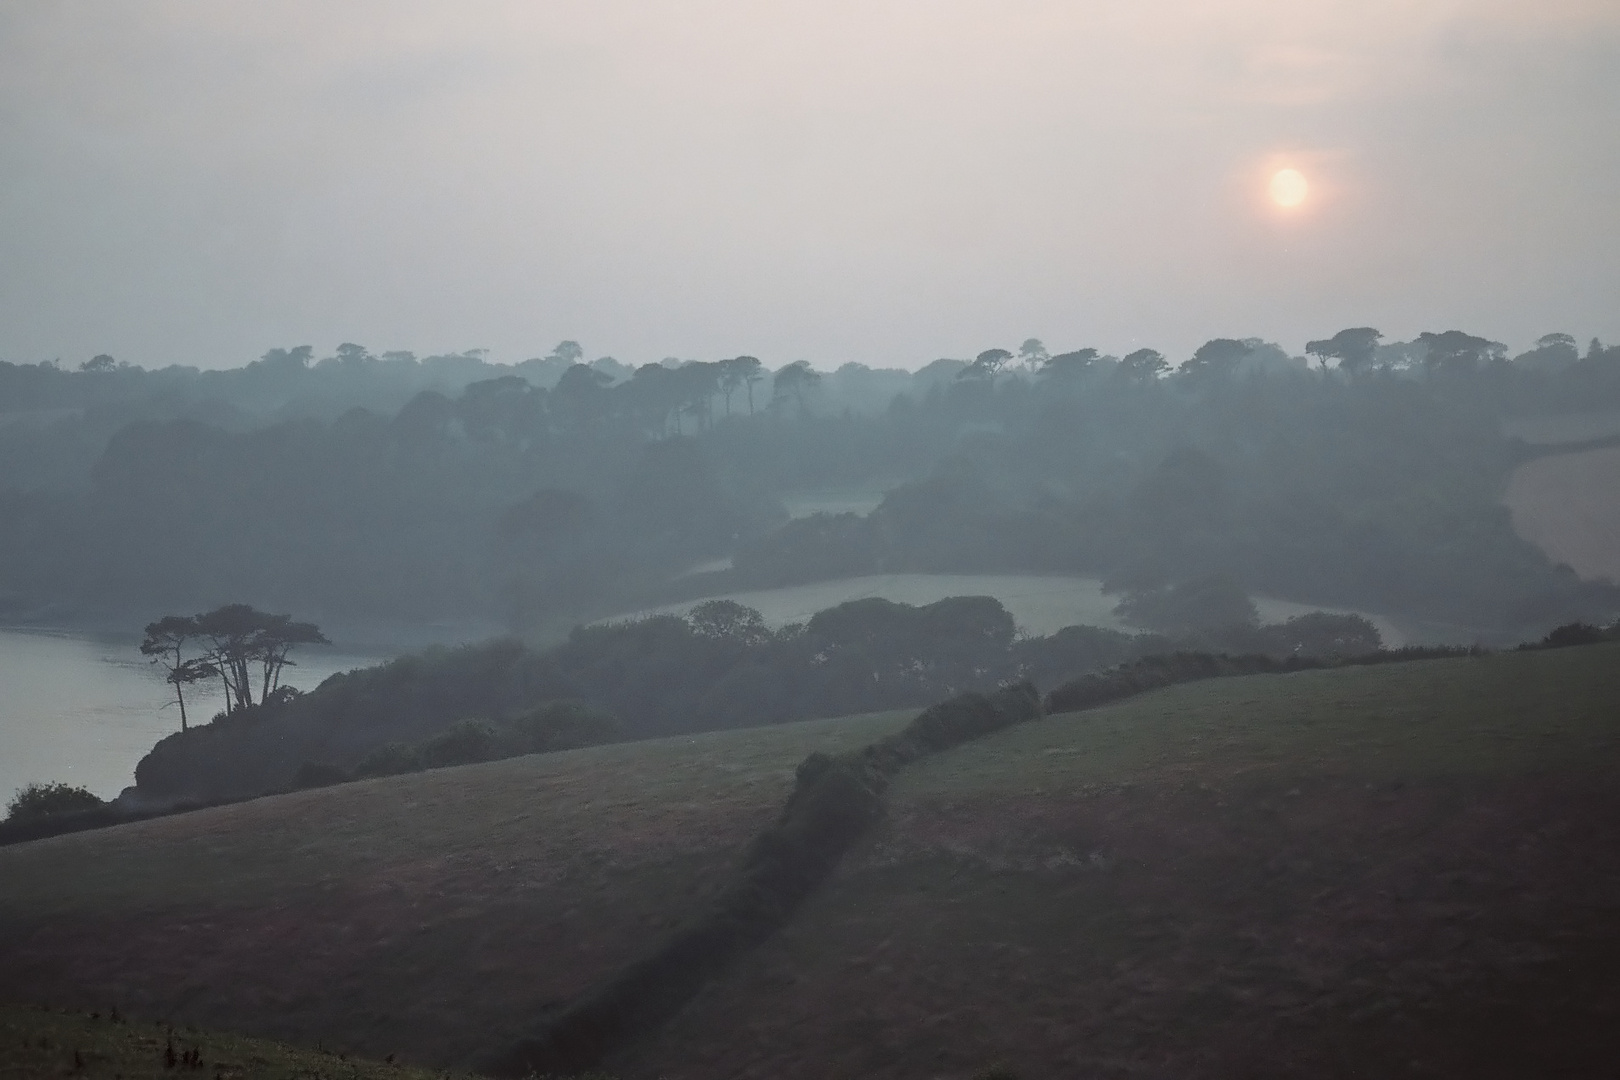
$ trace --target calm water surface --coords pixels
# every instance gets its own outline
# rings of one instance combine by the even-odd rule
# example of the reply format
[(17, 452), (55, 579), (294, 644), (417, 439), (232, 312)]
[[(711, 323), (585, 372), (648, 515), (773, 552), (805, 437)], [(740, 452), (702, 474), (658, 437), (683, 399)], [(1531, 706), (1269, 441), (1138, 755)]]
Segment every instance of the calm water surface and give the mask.
[[(106, 799), (133, 782), (133, 767), (157, 740), (179, 728), (179, 714), (160, 670), (145, 662), (133, 640), (112, 640), (70, 633), (0, 630), (0, 805), (8, 801), (19, 787), (31, 782), (59, 781), (86, 787)], [(283, 680), (308, 691), (333, 673), (380, 662), (380, 657), (348, 654), (329, 649), (307, 649), (293, 654), (298, 666), (286, 672)], [(205, 722), (224, 705), (217, 687), (203, 692), (187, 691), (188, 720)]]

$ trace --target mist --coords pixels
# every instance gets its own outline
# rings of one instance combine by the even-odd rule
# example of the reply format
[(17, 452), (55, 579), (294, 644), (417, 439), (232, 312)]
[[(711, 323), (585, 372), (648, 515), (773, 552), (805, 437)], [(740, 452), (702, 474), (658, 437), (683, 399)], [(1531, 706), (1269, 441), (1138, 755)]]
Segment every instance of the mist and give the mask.
[(0, 796), (0, 1075), (432, 1078), (1035, 1080), (1048, 1077), (1607, 1076), (1620, 1056), (1620, 709), (1620, 8), (1611, 2), (949, 1), (258, 4), (0, 1)]
[[(291, 4), (264, 11), (190, 3), (5, 5), (0, 24), (0, 147), (7, 179), (0, 210), (0, 358), (75, 363), (104, 352), (141, 365), (241, 366), (275, 343), (355, 341), (430, 354), (481, 348), (514, 363), (571, 337), (630, 363), (734, 355), (911, 369), (989, 341), (1081, 340), (1119, 355), (1146, 344), (1182, 356), (1210, 337), (1260, 333), (1296, 353), (1325, 326), (1375, 325), (1401, 340), (1438, 325), (1463, 326), (1519, 350), (1558, 326), (1620, 338), (1611, 299), (1620, 289), (1610, 178), (1620, 166), (1613, 116), (1620, 103), (1620, 19), (1609, 4), (1184, 4), (951, 3), (792, 5), (618, 3), (525, 5)], [(1265, 177), (1284, 164), (1304, 170), (1314, 190), (1307, 212), (1281, 217), (1264, 200)]]

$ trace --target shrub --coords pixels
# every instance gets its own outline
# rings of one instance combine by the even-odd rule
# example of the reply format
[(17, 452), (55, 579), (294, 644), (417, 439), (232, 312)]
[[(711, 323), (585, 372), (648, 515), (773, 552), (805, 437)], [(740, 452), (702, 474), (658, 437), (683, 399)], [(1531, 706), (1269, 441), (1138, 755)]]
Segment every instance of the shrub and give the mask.
[(1607, 636), (1603, 630), (1596, 626), (1577, 621), (1556, 627), (1543, 638), (1541, 645), (1547, 648), (1558, 648), (1596, 643), (1604, 640)]
[(1224, 676), (1295, 670), (1320, 664), (1305, 658), (1277, 661), (1262, 655), (1232, 657), (1203, 653), (1177, 653), (1150, 657), (1102, 672), (1092, 673), (1058, 687), (1047, 695), (1044, 706), (1048, 713), (1072, 712), (1111, 703), (1145, 691), (1181, 683)]
[(512, 753), (540, 753), (570, 749), (613, 741), (621, 737), (620, 725), (614, 716), (582, 701), (563, 700), (550, 702), (513, 716), (502, 725)]
[(485, 721), (464, 719), (420, 746), (421, 767), (434, 768), (481, 762), (498, 756), (499, 737), (494, 727)]
[(371, 751), (356, 764), (354, 772), (357, 778), (389, 776), (418, 771), (423, 768), (422, 755), (418, 747), (395, 742), (386, 744)]
[(1171, 635), (1186, 636), (1220, 632), (1239, 627), (1255, 627), (1259, 621), (1257, 608), (1245, 591), (1230, 576), (1213, 575), (1156, 590), (1135, 591), (1126, 595), (1114, 609), (1116, 614), (1128, 623)]
[(1283, 656), (1344, 657), (1358, 656), (1376, 652), (1383, 646), (1381, 635), (1375, 626), (1363, 616), (1316, 611), (1296, 616), (1281, 624), (1261, 628), (1261, 633), (1270, 638), (1264, 651)]
[(85, 788), (57, 782), (44, 784), (32, 783), (19, 790), (8, 804), (6, 821), (20, 821), (92, 810), (105, 805), (103, 801)]

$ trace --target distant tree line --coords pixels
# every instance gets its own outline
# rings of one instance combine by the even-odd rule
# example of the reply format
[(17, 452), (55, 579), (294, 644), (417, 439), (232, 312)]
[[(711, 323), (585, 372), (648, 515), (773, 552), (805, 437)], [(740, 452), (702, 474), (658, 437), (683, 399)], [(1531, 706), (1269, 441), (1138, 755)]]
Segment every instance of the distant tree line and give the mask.
[[(1515, 535), (1499, 497), (1508, 472), (1539, 452), (1502, 434), (1506, 418), (1620, 407), (1620, 349), (1553, 333), (1511, 359), (1501, 344), (1454, 329), (1387, 343), (1374, 327), (1355, 327), (1310, 342), (1303, 358), (1256, 338), (1213, 338), (1177, 365), (1152, 348), (1113, 358), (1092, 347), (1050, 351), (1037, 339), (904, 372), (851, 365), (820, 373), (799, 361), (771, 371), (755, 357), (628, 366), (565, 341), (544, 358), (498, 366), (476, 352), (423, 359), (345, 344), (322, 360), (307, 346), (274, 350), (241, 370), (144, 370), (97, 356), (78, 369), (0, 364), (0, 613), (188, 610), (238, 597), (343, 618), (495, 618), (532, 637), (559, 636), (575, 623), (695, 587), (811, 581), (845, 574), (907, 570), (1065, 572), (1100, 575), (1123, 590), (1168, 588), (1223, 573), (1250, 590), (1322, 605), (1406, 613), (1509, 634), (1612, 613), (1614, 593), (1579, 581)], [(784, 493), (879, 488), (888, 494), (872, 516), (787, 521)], [(692, 566), (735, 556), (730, 578), (686, 580)]]
[(1379, 649), (1379, 635), (1363, 618), (1319, 614), (1272, 625), (1224, 624), (1186, 603), (1181, 636), (1073, 626), (1050, 636), (1021, 636), (1003, 605), (990, 597), (955, 597), (919, 607), (870, 598), (820, 611), (806, 623), (772, 629), (755, 610), (729, 600), (707, 600), (682, 617), (668, 615), (580, 628), (554, 649), (534, 650), (512, 641), (417, 653), (377, 667), (336, 675), (302, 696), (243, 708), (160, 742), (136, 770), (142, 794), (161, 799), (234, 797), (357, 775), (373, 775), (619, 738), (640, 738), (916, 706), (965, 690), (986, 690), (1022, 678), (1045, 686), (1131, 659), (1185, 648), (1268, 653), (1285, 656), (1346, 656)]

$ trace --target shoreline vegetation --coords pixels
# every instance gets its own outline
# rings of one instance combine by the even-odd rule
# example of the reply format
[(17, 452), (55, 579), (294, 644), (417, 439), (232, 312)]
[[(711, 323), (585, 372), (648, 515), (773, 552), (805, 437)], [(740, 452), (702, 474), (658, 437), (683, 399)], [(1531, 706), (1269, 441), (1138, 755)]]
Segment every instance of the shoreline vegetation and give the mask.
[(1379, 631), (1361, 617), (1312, 613), (1261, 625), (1255, 604), (1229, 579), (1216, 577), (1178, 588), (1128, 593), (1117, 609), (1148, 629), (1135, 633), (1076, 625), (1045, 636), (1021, 636), (1009, 612), (992, 596), (958, 596), (919, 606), (866, 597), (818, 612), (804, 623), (771, 628), (758, 611), (728, 600), (709, 600), (685, 613), (577, 628), (566, 643), (541, 651), (509, 639), (407, 655), (381, 665), (335, 675), (307, 695), (287, 687), (260, 703), (249, 696), (248, 668), (263, 665), (266, 694), (287, 647), (261, 648), (261, 622), (320, 636), (316, 628), (235, 605), (189, 620), (168, 617), (150, 625), (143, 649), (189, 681), (209, 679), (229, 668), (240, 693), (210, 723), (163, 738), (135, 768), (136, 785), (117, 801), (130, 808), (219, 801), (429, 764), (462, 763), (608, 737), (568, 722), (541, 732), (536, 709), (556, 718), (595, 712), (624, 739), (924, 705), (964, 689), (987, 689), (1028, 677), (1047, 684), (1121, 661), (1178, 649), (1342, 656), (1381, 648)]
[[(1010, 670), (973, 665), (984, 656), (954, 657), (944, 674), (976, 676), (986, 692), (1041, 674), (1092, 664), (1092, 669), (1068, 676), (1043, 698), (1046, 711), (1071, 711), (1159, 685), (1169, 670), (1177, 681), (1237, 672), (1309, 670), (1489, 654), (1481, 646), (1379, 647), (1376, 631), (1341, 616), (1303, 616), (1271, 627), (1234, 625), (1181, 641), (1155, 634), (1128, 635), (1085, 627), (1072, 628), (1078, 641), (1063, 641), (1065, 634), (1013, 643), (1004, 625), (981, 626), (981, 637), (1003, 649), (1024, 647), (1024, 658)], [(658, 736), (669, 732), (629, 730), (616, 716), (584, 700), (551, 698), (479, 717), (443, 711), (424, 726), (435, 732), (414, 745), (371, 732), (370, 747), (350, 766), (303, 760), (284, 787), (245, 792), (164, 796), (135, 789), (106, 802), (65, 784), (35, 785), (18, 792), (0, 826), (0, 846), (219, 806), (277, 793), (437, 768)], [(657, 615), (653, 621), (739, 648), (768, 646), (773, 636), (754, 611), (725, 600), (681, 619)], [(275, 704), (247, 706), (185, 734), (248, 729), (261, 733), (296, 696)], [(1620, 638), (1620, 623), (1607, 629), (1574, 622), (1517, 649), (1560, 648)], [(1296, 631), (1294, 646), (1271, 653), (1196, 650), (1186, 647), (1227, 637), (1251, 643), (1290, 627)], [(935, 686), (949, 688), (949, 679), (907, 682), (896, 697), (855, 697), (847, 713), (919, 706), (906, 698)], [(937, 612), (879, 601), (878, 613), (923, 621)], [(406, 677), (404, 693), (445, 698), (445, 688)], [(924, 649), (912, 648), (890, 658), (890, 668), (915, 668)], [(977, 603), (977, 617), (1006, 615), (990, 598), (954, 598)], [(516, 643), (493, 643), (509, 665), (527, 655)], [(458, 650), (486, 675), (490, 670), (481, 649)], [(862, 676), (882, 681), (884, 670), (865, 655)], [(399, 664), (408, 673), (421, 659), (407, 657), (371, 671), (385, 673)], [(603, 629), (602, 634), (641, 633), (632, 623)], [(895, 625), (862, 626), (864, 633), (894, 634)], [(833, 619), (851, 614), (846, 605), (820, 614)], [(1053, 663), (1050, 653), (1067, 645), (1068, 655)], [(872, 605), (856, 602), (857, 614), (870, 617)], [(465, 674), (452, 667), (447, 674), (452, 683)], [(1297, 637), (1309, 629), (1316, 636), (1302, 644)], [(804, 636), (805, 628), (792, 628), (790, 641)], [(774, 721), (780, 723), (810, 718), (790, 715)], [(949, 639), (963, 627), (942, 627)]]

